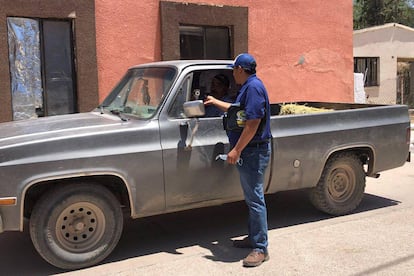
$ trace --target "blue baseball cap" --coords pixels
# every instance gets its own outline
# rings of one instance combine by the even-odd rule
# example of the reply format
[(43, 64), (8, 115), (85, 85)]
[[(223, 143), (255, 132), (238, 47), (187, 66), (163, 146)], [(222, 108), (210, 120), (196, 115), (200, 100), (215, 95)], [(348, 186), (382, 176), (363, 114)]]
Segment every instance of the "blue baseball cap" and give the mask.
[(233, 64), (227, 66), (232, 68), (240, 66), (242, 68), (249, 71), (254, 72), (255, 72), (257, 64), (253, 56), (247, 53), (242, 53), (237, 56), (234, 61)]

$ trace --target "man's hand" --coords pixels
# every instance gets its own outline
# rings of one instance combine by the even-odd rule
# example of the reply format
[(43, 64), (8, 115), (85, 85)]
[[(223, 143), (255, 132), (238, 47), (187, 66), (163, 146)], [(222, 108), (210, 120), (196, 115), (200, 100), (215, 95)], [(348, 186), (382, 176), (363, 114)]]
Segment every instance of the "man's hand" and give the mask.
[(227, 162), (230, 164), (235, 165), (240, 158), (241, 152), (238, 151), (234, 149), (233, 149), (228, 153), (227, 158)]
[(214, 105), (217, 100), (215, 97), (209, 95), (209, 97), (208, 95), (204, 101), (204, 105)]
[(236, 164), (240, 157), (241, 153), (254, 136), (258, 128), (261, 121), (261, 119), (253, 119), (251, 120), (247, 120), (245, 126), (237, 143), (233, 149), (228, 153), (227, 162), (231, 164)]
[(204, 105), (213, 105), (217, 107), (224, 112), (226, 112), (228, 108), (229, 108), (231, 104), (230, 103), (219, 100), (214, 97), (210, 95), (209, 96), (208, 95), (204, 101)]

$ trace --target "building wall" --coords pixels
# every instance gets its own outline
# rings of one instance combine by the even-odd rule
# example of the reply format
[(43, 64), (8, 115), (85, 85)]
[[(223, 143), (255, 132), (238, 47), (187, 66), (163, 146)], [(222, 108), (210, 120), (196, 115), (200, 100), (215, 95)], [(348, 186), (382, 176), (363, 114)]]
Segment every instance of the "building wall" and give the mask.
[[(248, 8), (248, 51), (256, 57), (258, 65), (258, 76), (265, 82), (272, 102), (303, 101), (328, 101), (353, 102), (352, 2), (345, 0), (330, 1), (314, 0), (291, 1), (285, 0), (176, 0), (175, 2), (208, 3), (213, 5), (243, 6)], [(99, 95), (101, 101), (131, 65), (161, 60), (161, 36), (159, 0), (136, 1), (132, 0), (124, 0), (121, 5), (115, 1), (95, 0), (96, 18), (96, 31)]]
[[(223, 6), (242, 7), (247, 10), (247, 32), (242, 33), (243, 43), (234, 44), (235, 55), (246, 49), (256, 57), (258, 64), (258, 74), (266, 84), (272, 102), (304, 101), (328, 101), (349, 102), (353, 101), (352, 2), (348, 0), (327, 1), (317, 0), (176, 0), (175, 2), (205, 5), (215, 5), (215, 11)], [(104, 0), (18, 0), (14, 1), (0, 0), (0, 96), (1, 102), (0, 121), (8, 121), (12, 119), (12, 101), (10, 79), (6, 20), (8, 16), (73, 20), (74, 28), (78, 108), (81, 112), (90, 110), (108, 94), (128, 68), (133, 65), (162, 59), (161, 47), (162, 43), (160, 7), (160, 0), (125, 0), (121, 2)], [(215, 17), (217, 13), (205, 15)], [(237, 21), (243, 25), (242, 19)], [(213, 23), (218, 18), (212, 18)]]
[(409, 28), (401, 25), (391, 23), (383, 26), (369, 28), (354, 32), (354, 57), (379, 57), (379, 86), (367, 87), (364, 89), (369, 97), (368, 102), (384, 104), (395, 104), (397, 91), (397, 61), (414, 61), (414, 29)]

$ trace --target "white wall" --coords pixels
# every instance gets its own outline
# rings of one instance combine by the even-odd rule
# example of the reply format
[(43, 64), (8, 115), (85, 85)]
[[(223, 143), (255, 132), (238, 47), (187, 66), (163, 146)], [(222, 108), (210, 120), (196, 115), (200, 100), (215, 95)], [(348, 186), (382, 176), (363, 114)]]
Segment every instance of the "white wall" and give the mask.
[(368, 102), (390, 104), (396, 103), (397, 79), (397, 62), (399, 58), (408, 59), (414, 59), (414, 29), (397, 24), (391, 23), (381, 26), (354, 31), (354, 57), (379, 57), (379, 86), (373, 87), (366, 87), (365, 91), (368, 97)]

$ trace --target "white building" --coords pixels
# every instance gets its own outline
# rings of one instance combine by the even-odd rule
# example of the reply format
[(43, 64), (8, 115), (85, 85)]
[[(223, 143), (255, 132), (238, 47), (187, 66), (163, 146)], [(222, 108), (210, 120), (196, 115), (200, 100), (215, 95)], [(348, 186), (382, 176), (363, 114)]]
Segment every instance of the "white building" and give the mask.
[[(354, 31), (353, 35), (354, 59), (354, 72), (364, 73), (365, 81), (365, 89), (368, 103), (391, 104), (400, 103), (409, 105), (412, 109), (414, 106), (414, 29), (400, 24), (392, 23), (387, 24)], [(399, 74), (403, 68), (407, 69), (405, 77)]]

